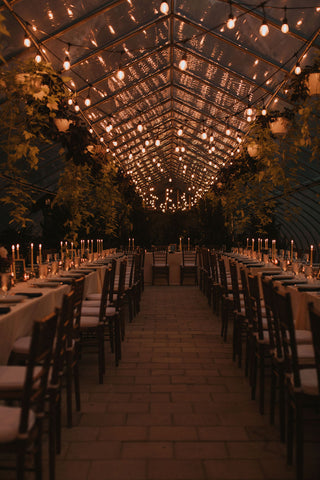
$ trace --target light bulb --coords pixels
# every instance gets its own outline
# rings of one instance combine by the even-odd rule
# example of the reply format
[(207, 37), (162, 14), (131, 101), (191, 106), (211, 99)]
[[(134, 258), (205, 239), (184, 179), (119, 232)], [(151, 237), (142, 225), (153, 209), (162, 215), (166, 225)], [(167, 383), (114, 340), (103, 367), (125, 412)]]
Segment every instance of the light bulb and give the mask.
[(263, 106), (261, 113), (264, 117), (265, 116), (267, 115), (267, 109), (264, 107)]
[(120, 81), (124, 79), (125, 73), (124, 75), (124, 71), (119, 68), (117, 72), (117, 77)]
[(263, 22), (260, 27), (259, 32), (262, 37), (266, 37), (269, 33), (269, 28), (267, 24), (265, 19), (264, 18)]
[(235, 26), (236, 19), (232, 14), (231, 12), (228, 18), (227, 25), (228, 30), (229, 29), (233, 29)]
[(109, 123), (106, 128), (107, 133), (110, 133), (113, 128), (113, 127), (111, 123)]
[(37, 54), (35, 57), (35, 61), (36, 63), (40, 63), (42, 60), (42, 58), (40, 54)]
[(24, 46), (28, 48), (31, 46), (31, 42), (30, 38), (26, 35), (25, 34), (24, 41)]
[(100, 137), (100, 142), (104, 142), (104, 137)]
[(145, 146), (149, 146), (150, 142), (148, 139), (146, 140), (145, 141)]
[(248, 108), (246, 110), (246, 115), (248, 116), (252, 116), (253, 111), (250, 105), (248, 105)]
[(165, 15), (167, 15), (169, 11), (169, 6), (167, 2), (162, 2), (160, 6), (160, 11)]
[(144, 152), (145, 154), (146, 150), (143, 146), (142, 151), (143, 154)]
[(115, 147), (119, 144), (118, 143), (117, 140), (113, 140), (113, 142), (112, 142)]
[(212, 136), (211, 134), (209, 140), (211, 144), (214, 140), (213, 134)]
[(183, 145), (181, 148), (181, 152), (185, 152), (185, 147)]
[(231, 131), (229, 127), (227, 127), (225, 132), (226, 134), (226, 135), (230, 136), (231, 132)]
[(158, 139), (156, 139), (155, 144), (156, 146), (160, 146), (160, 140)]
[(180, 127), (177, 132), (178, 136), (182, 136), (183, 132), (182, 128)]
[(89, 96), (85, 99), (84, 104), (85, 102), (85, 106), (89, 107), (91, 104), (91, 100)]
[(175, 148), (175, 152), (179, 152), (179, 146), (176, 146)]
[(215, 146), (212, 146), (211, 148), (211, 152), (214, 152), (215, 150)]
[(239, 130), (237, 133), (237, 140), (239, 144), (240, 142), (241, 144), (242, 140)]
[(179, 65), (179, 69), (183, 71), (186, 70), (187, 66), (187, 61), (185, 57), (185, 56), (180, 60)]
[(93, 129), (91, 127), (89, 130), (90, 135), (91, 134), (93, 134)]
[(69, 98), (67, 104), (68, 102), (69, 107), (70, 106), (74, 103), (73, 102), (72, 98)]
[(63, 65), (64, 70), (69, 70), (71, 66), (70, 61), (70, 59), (68, 55), (65, 58)]
[(289, 32), (289, 26), (287, 22), (287, 20), (288, 19), (284, 18), (282, 23), (281, 28), (282, 33), (286, 34), (287, 33)]
[(129, 159), (132, 159), (133, 155), (130, 151), (129, 155)]
[(295, 67), (295, 71), (294, 69), (296, 75), (300, 75), (302, 70), (301, 69), (299, 62), (298, 61)]
[(138, 131), (141, 132), (142, 132), (143, 128), (142, 124), (141, 123), (140, 121), (137, 127)]
[(247, 122), (251, 122), (252, 121), (252, 117), (250, 116), (247, 117)]
[(205, 140), (206, 140), (207, 136), (207, 134), (205, 130), (203, 130), (201, 136), (202, 139)]

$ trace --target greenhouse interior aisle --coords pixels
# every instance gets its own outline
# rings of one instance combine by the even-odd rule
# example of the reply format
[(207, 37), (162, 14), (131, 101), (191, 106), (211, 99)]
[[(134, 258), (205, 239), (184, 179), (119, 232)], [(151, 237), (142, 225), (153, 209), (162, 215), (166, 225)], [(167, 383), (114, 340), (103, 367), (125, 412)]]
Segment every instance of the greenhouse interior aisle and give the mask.
[[(145, 288), (142, 298), (141, 311), (132, 324), (127, 325), (122, 359), (118, 368), (110, 364), (102, 386), (97, 384), (96, 365), (89, 355), (83, 359), (81, 373), (82, 411), (75, 420), (78, 425), (69, 430), (64, 427), (62, 452), (57, 458), (57, 480), (175, 480), (240, 479), (253, 480), (294, 479), (294, 468), (286, 466), (284, 445), (279, 442), (278, 427), (270, 427), (268, 415), (260, 416), (257, 401), (251, 401), (248, 382), (243, 373), (231, 360), (231, 341), (224, 343), (220, 336), (220, 322), (213, 314), (199, 288), (191, 286), (179, 287), (154, 286)], [(306, 444), (307, 479), (319, 467), (308, 456), (308, 444)]]

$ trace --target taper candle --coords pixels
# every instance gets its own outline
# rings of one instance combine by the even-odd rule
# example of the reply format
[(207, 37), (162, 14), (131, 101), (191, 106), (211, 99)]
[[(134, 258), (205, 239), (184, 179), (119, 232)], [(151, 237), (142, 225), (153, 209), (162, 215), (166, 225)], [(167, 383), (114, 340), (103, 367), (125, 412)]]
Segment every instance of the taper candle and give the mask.
[(63, 243), (61, 240), (60, 244), (61, 252), (61, 260), (63, 260)]
[(31, 272), (33, 272), (34, 264), (34, 253), (33, 251), (34, 245), (32, 242), (30, 246), (31, 250)]
[(43, 245), (39, 244), (39, 262), (40, 266), (42, 262), (42, 246)]
[(312, 245), (310, 245), (310, 264), (311, 268), (313, 264), (313, 252), (314, 246)]
[(293, 261), (293, 250), (294, 242), (295, 241), (291, 240), (291, 244), (290, 255), (290, 260), (292, 264)]
[(255, 242), (254, 238), (252, 238), (252, 252), (254, 252), (254, 242)]
[(188, 250), (190, 250), (190, 237), (188, 237)]
[(12, 257), (13, 263), (15, 260), (15, 247), (16, 246), (12, 245)]
[(18, 243), (16, 246), (17, 259), (21, 258), (20, 257), (19, 248), (20, 250), (20, 246)]

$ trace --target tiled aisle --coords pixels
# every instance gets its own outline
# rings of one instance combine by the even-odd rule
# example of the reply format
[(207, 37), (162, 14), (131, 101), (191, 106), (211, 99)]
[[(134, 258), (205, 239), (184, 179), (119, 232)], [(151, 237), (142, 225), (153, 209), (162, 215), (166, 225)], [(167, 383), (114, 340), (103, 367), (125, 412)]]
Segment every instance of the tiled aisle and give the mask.
[(122, 361), (118, 368), (110, 365), (103, 385), (97, 385), (97, 367), (88, 356), (83, 359), (82, 378), (82, 411), (77, 419), (78, 425), (71, 429), (63, 429), (63, 450), (57, 461), (57, 480), (177, 480), (232, 479), (236, 480), (281, 479), (294, 479), (294, 470), (285, 466), (284, 447), (278, 441), (278, 430), (269, 426), (267, 415), (263, 417), (258, 413), (257, 402), (250, 400), (248, 384), (241, 371), (231, 361), (231, 345), (221, 342), (218, 321), (212, 314), (206, 300), (198, 288), (193, 286), (177, 287), (146, 287), (142, 300), (141, 312), (127, 328)]

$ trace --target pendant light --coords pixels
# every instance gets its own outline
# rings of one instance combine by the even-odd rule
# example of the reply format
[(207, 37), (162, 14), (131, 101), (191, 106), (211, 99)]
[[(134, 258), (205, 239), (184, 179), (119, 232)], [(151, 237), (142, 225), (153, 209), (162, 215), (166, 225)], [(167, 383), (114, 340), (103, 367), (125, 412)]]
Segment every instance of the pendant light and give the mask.
[(27, 34), (25, 34), (24, 41), (24, 46), (28, 48), (31, 46), (31, 40)]
[(288, 22), (286, 16), (286, 12), (287, 8), (285, 5), (284, 10), (284, 17), (282, 21), (281, 30), (285, 34), (289, 32), (289, 27)]
[(269, 29), (265, 16), (264, 5), (262, 5), (263, 11), (263, 20), (261, 25), (259, 29), (259, 32), (262, 37), (266, 37), (269, 33)]
[(233, 29), (235, 26), (236, 21), (236, 17), (233, 15), (232, 8), (232, 2), (233, 1), (229, 0), (230, 10), (229, 16), (227, 22), (227, 28), (229, 29)]
[(143, 129), (143, 127), (141, 121), (139, 121), (139, 123), (137, 127), (138, 131), (141, 133)]
[(187, 66), (187, 60), (186, 55), (185, 53), (179, 63), (179, 69), (183, 71), (186, 70)]
[(70, 46), (70, 44), (68, 44), (68, 47), (65, 53), (66, 53), (66, 55), (63, 65), (64, 70), (68, 71), (70, 68), (71, 67), (69, 54)]
[(121, 82), (124, 79), (125, 75), (123, 70), (119, 67), (117, 71), (117, 77)]
[(84, 102), (86, 107), (90, 107), (91, 105), (90, 91), (91, 87), (89, 87), (88, 93), (87, 97), (86, 97)]
[(169, 6), (167, 2), (165, 1), (163, 1), (160, 6), (160, 12), (165, 15), (167, 15), (169, 11)]

